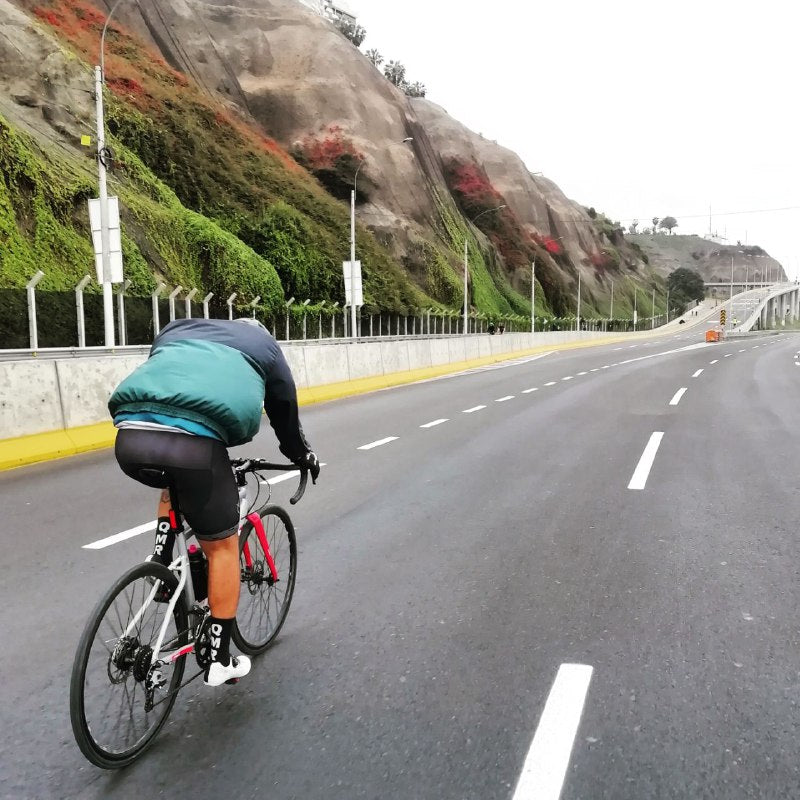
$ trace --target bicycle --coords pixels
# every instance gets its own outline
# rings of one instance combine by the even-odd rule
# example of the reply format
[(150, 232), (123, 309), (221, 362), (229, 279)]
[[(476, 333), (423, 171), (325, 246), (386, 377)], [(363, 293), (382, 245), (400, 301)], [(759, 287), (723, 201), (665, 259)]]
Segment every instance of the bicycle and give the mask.
[[(184, 526), (176, 496), (170, 492), (177, 555), (168, 567), (150, 560), (132, 567), (116, 581), (96, 605), (81, 636), (73, 664), (70, 688), (70, 716), (75, 739), (83, 755), (99, 768), (116, 769), (129, 765), (151, 745), (173, 709), (179, 691), (205, 672), (211, 658), (202, 570), (192, 569), (187, 541), (193, 532)], [(270, 486), (260, 473), (271, 470), (298, 471), (300, 483), (290, 503), (297, 504), (305, 490), (309, 473), (292, 465), (273, 464), (259, 459), (230, 459), (239, 491), (239, 542), (241, 590), (232, 639), (241, 652), (253, 656), (262, 654), (274, 642), (286, 619), (295, 586), (297, 555), (295, 531), (287, 511), (270, 502), (270, 491), (264, 505), (255, 510), (263, 485)], [(200, 671), (182, 683), (189, 655), (193, 654)], [(256, 497), (247, 504), (248, 476), (258, 479)], [(101, 699), (102, 689), (109, 689), (109, 699)]]

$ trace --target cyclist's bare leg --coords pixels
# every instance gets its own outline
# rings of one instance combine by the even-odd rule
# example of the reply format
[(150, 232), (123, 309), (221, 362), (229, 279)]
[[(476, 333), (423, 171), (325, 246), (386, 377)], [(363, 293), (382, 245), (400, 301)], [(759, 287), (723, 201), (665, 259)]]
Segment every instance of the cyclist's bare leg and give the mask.
[(228, 619), (235, 618), (238, 606), (240, 582), (239, 543), (238, 537), (234, 534), (224, 539), (209, 541), (200, 541), (201, 546), (208, 560), (209, 569), (208, 586), (209, 593), (208, 597), (211, 614), (214, 618)]

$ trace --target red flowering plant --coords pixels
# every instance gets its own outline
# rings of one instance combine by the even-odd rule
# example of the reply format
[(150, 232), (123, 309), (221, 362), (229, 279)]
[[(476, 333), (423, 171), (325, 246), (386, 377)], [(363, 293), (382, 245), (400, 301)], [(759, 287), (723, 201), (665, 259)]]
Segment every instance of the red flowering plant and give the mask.
[[(356, 172), (365, 157), (355, 146), (351, 139), (347, 137), (339, 125), (329, 125), (319, 134), (309, 134), (292, 149), (291, 153), (297, 162), (313, 173), (329, 192), (340, 199), (347, 199), (353, 186)], [(363, 173), (359, 177), (361, 179), (357, 188), (358, 196), (365, 200), (368, 181)]]

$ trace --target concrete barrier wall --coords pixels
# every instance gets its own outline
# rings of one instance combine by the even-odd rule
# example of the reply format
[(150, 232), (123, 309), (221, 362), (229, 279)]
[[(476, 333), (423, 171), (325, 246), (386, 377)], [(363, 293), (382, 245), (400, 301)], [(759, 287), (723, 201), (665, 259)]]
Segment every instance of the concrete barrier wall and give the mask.
[[(92, 424), (108, 420), (107, 402), (112, 390), (146, 357), (123, 355), (91, 357), (0, 362), (0, 439), (10, 438)], [(475, 358), (501, 355), (552, 344), (608, 337), (607, 334), (591, 332), (560, 332), (554, 333), (487, 335), (462, 337), (363, 342), (352, 344), (291, 344), (282, 348), (300, 389), (470, 360)]]

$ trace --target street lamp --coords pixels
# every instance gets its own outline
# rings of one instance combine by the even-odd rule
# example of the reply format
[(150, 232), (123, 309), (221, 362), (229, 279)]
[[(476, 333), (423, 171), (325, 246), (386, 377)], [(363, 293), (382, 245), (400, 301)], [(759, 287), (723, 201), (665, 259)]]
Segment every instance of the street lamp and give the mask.
[[(468, 248), (468, 239), (465, 231), (464, 252), (464, 284), (463, 307), (463, 334), (468, 333)], [(507, 207), (505, 203), (493, 208), (484, 210), (468, 221), (468, 224), (474, 224), (476, 220), (485, 214), (498, 211)]]
[[(353, 189), (351, 191), (351, 220), (350, 243), (350, 274), (351, 296), (351, 338), (356, 339), (356, 307), (355, 303), (356, 293), (355, 238), (355, 207), (357, 187), (357, 178), (360, 170), (367, 161), (362, 158), (355, 172), (354, 177)], [(413, 137), (406, 137), (402, 141), (394, 144), (405, 144), (414, 141)]]
[[(531, 292), (531, 304), (532, 308), (531, 317), (531, 332), (535, 333), (535, 269), (536, 257), (534, 253), (532, 264), (532, 268), (531, 277), (532, 281)], [(555, 242), (560, 241), (566, 237), (562, 236), (552, 240)], [(533, 173), (537, 175), (542, 173)]]
[(95, 89), (98, 175), (101, 245), (101, 256), (104, 320), (104, 338), (106, 347), (113, 347), (115, 342), (110, 254), (109, 212), (106, 169), (110, 154), (105, 145), (105, 134), (103, 96), (102, 88), (105, 80), (104, 61), (104, 46), (106, 33), (111, 19), (116, 9), (122, 0), (117, 0), (106, 18), (101, 34), (99, 55), (100, 65), (95, 67)]

